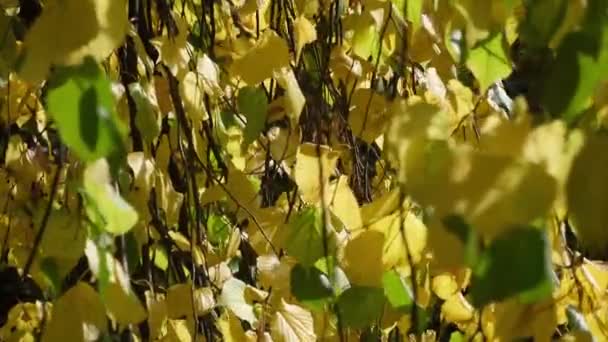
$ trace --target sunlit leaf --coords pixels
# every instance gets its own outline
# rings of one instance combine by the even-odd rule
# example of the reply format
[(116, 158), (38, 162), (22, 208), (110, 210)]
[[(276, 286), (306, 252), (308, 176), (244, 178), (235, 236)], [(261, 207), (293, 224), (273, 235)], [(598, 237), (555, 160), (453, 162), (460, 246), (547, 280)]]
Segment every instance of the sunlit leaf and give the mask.
[[(84, 178), (84, 188), (87, 195), (87, 211), (89, 215), (99, 227), (112, 234), (118, 235), (129, 231), (136, 223), (138, 219), (138, 214), (130, 204), (124, 199), (110, 182), (109, 167), (105, 159), (101, 159), (91, 164), (85, 169)], [(95, 220), (94, 217), (99, 217), (99, 220)]]
[(296, 56), (295, 60), (298, 61), (302, 50), (305, 45), (314, 41), (317, 39), (317, 35), (316, 30), (312, 23), (304, 16), (299, 16), (293, 23), (294, 27), (294, 31), (296, 43)]
[(503, 36), (500, 34), (496, 34), (480, 42), (470, 50), (466, 63), (473, 73), (478, 81), (482, 92), (488, 89), (491, 84), (509, 75), (511, 71), (510, 63), (503, 48)]
[(246, 284), (240, 280), (233, 278), (224, 283), (219, 302), (220, 304), (225, 306), (233, 312), (238, 317), (254, 325), (258, 320), (254, 312), (253, 306), (249, 303), (246, 302), (244, 292), (246, 288)]
[[(33, 81), (39, 81), (45, 77), (50, 66), (54, 64), (79, 64), (85, 56), (91, 56), (98, 60), (104, 59), (117, 47), (121, 44), (127, 32), (128, 24), (126, 1), (122, 0), (115, 1), (105, 0), (100, 1), (84, 0), (70, 0), (61, 2), (55, 1), (44, 7), (44, 11), (28, 32), (24, 42), (26, 49), (26, 55), (20, 70), (20, 74), (23, 78)], [(77, 31), (73, 27), (78, 27)]]
[(286, 42), (272, 30), (266, 30), (261, 36), (256, 45), (243, 56), (234, 61), (232, 68), (234, 74), (241, 77), (246, 84), (254, 86), (268, 78), (272, 77), (273, 72), (280, 70), (281, 68), (289, 65), (289, 52)]
[(60, 297), (54, 304), (51, 319), (46, 325), (41, 341), (56, 341), (60, 340), (79, 341), (88, 341), (98, 339), (107, 329), (107, 321), (103, 304), (99, 296), (94, 289), (85, 283), (79, 282)]
[(313, 319), (311, 313), (296, 305), (287, 303), (284, 299), (281, 299), (271, 323), (271, 329), (274, 340), (279, 341), (291, 342), (300, 341), (316, 341), (316, 337), (313, 331)]
[(383, 274), (382, 281), (385, 295), (392, 308), (402, 311), (408, 312), (414, 304), (414, 300), (412, 291), (408, 284), (404, 282), (401, 276), (396, 271), (388, 271)]
[(48, 107), (57, 126), (63, 141), (83, 160), (90, 161), (116, 153), (120, 153), (124, 151), (123, 140), (125, 130), (115, 111), (115, 106), (109, 82), (94, 61), (87, 58), (84, 63), (77, 66), (60, 69), (53, 82), (48, 94)]

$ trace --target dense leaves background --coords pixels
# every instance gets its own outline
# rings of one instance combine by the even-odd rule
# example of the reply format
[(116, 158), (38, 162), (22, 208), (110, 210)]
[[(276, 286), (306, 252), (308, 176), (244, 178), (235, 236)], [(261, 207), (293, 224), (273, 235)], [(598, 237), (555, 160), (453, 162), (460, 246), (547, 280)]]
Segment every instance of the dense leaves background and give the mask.
[(608, 105), (608, 2), (604, 0), (481, 1), (461, 0), (215, 0), (0, 0), (0, 341), (87, 341), (108, 340), (216, 341), (415, 340), (431, 341), (602, 340), (608, 336), (608, 269), (603, 261), (608, 257), (608, 138), (606, 134)]

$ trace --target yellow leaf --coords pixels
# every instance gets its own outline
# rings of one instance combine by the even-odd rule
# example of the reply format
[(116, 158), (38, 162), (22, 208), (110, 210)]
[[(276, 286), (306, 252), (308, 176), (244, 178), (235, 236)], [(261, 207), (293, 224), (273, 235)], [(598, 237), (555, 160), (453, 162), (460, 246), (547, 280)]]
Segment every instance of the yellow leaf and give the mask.
[(360, 211), (357, 200), (348, 184), (348, 177), (343, 175), (330, 185), (330, 186), (326, 195), (328, 199), (325, 203), (328, 203), (333, 214), (335, 214), (349, 231), (355, 230), (361, 228), (363, 225)]
[(606, 222), (608, 222), (608, 202), (607, 193), (604, 189), (608, 188), (608, 178), (606, 174), (608, 167), (608, 154), (604, 152), (608, 149), (608, 137), (601, 135), (593, 135), (588, 137), (582, 149), (575, 158), (569, 175), (566, 188), (569, 219), (582, 246), (595, 256), (605, 256), (605, 248), (607, 244), (607, 235)]
[(577, 298), (582, 302), (579, 303), (582, 312), (586, 314), (592, 312), (605, 305), (606, 301), (605, 293), (608, 288), (608, 267), (602, 264), (584, 259), (582, 264), (575, 269), (574, 276), (582, 291), (581, 296)]
[(464, 297), (459, 291), (453, 295), (447, 298), (445, 302), (441, 305), (441, 310), (443, 318), (449, 322), (460, 323), (468, 321), (474, 318), (475, 309), (473, 307)]
[(209, 287), (193, 289), (191, 283), (180, 283), (172, 286), (168, 289), (166, 303), (168, 310), (168, 317), (173, 318), (192, 317), (195, 311), (197, 316), (202, 316), (206, 314), (215, 307), (216, 303), (212, 290)]
[(26, 53), (24, 62), (20, 72), (21, 77), (29, 81), (36, 82), (45, 78), (49, 68), (53, 64), (79, 64), (85, 56), (90, 55), (99, 60), (106, 58), (115, 48), (121, 44), (127, 33), (129, 22), (128, 24), (126, 1), (122, 0), (70, 0), (62, 1), (57, 0), (46, 3), (43, 12), (28, 32), (24, 42)]
[(434, 293), (441, 299), (446, 300), (454, 295), (459, 289), (458, 283), (457, 283), (454, 275), (447, 272), (445, 272), (436, 276), (432, 278), (432, 288)]
[(488, 340), (511, 341), (519, 337), (533, 337), (535, 341), (550, 341), (557, 327), (556, 310), (553, 300), (551, 299), (534, 304), (525, 304), (521, 303), (516, 299), (511, 299), (503, 302), (489, 305), (484, 308), (481, 315), (482, 328), (484, 333)]
[(295, 19), (293, 24), (294, 28), (294, 32), (296, 45), (296, 64), (299, 60), (302, 49), (305, 45), (314, 41), (317, 39), (317, 35), (316, 30), (313, 24), (304, 16), (300, 15)]
[(233, 314), (226, 309), (218, 321), (218, 325), (224, 341), (229, 342), (238, 342), (245, 341), (246, 339), (244, 330), (238, 318)]
[(362, 220), (364, 225), (369, 225), (382, 218), (392, 213), (399, 208), (400, 197), (399, 189), (394, 189), (375, 199), (370, 203), (366, 204), (361, 207), (361, 214)]
[(189, 116), (190, 117), (195, 120), (207, 120), (209, 117), (204, 102), (204, 90), (203, 86), (204, 82), (197, 72), (190, 71), (185, 74), (180, 84), (180, 90), (181, 96), (184, 102), (184, 108)]
[(172, 74), (180, 79), (187, 70), (187, 64), (190, 59), (190, 55), (191, 47), (187, 40), (189, 29), (186, 19), (178, 15), (173, 15), (173, 19), (177, 27), (178, 34), (175, 36), (170, 38), (168, 34), (164, 34), (159, 38), (152, 39), (152, 43), (158, 47), (160, 51), (160, 59), (169, 67)]
[(150, 333), (150, 339), (155, 340), (160, 334), (162, 329), (168, 318), (168, 310), (164, 296), (159, 295), (155, 296), (149, 291), (146, 291), (145, 293), (148, 315), (148, 325)]
[(253, 86), (273, 76), (273, 72), (278, 71), (282, 68), (289, 66), (289, 51), (286, 42), (272, 30), (266, 30), (261, 36), (256, 45), (243, 56), (237, 59), (233, 62), (232, 69), (233, 74), (242, 78), (245, 83)]
[(571, 332), (560, 337), (559, 342), (593, 342), (594, 340), (593, 336), (590, 331), (577, 330), (572, 332)]
[(416, 100), (410, 99), (405, 107), (405, 112), (395, 118), (387, 134), (389, 156), (397, 160), (400, 167), (400, 178), (411, 197), (423, 206), (432, 206), (440, 219), (450, 214), (460, 215), (487, 238), (492, 238), (516, 224), (526, 224), (533, 220), (546, 214), (554, 201), (557, 190), (557, 182), (542, 166), (529, 162), (522, 158), (496, 153), (481, 151), (467, 145), (458, 145), (442, 138), (441, 130), (442, 124), (441, 113), (435, 106)]
[(310, 312), (296, 305), (287, 303), (283, 298), (281, 298), (271, 322), (271, 334), (274, 340), (278, 342), (309, 342), (316, 341), (316, 336), (314, 333), (313, 319)]
[(369, 230), (362, 232), (349, 241), (346, 246), (344, 251), (343, 264), (344, 269), (351, 283), (356, 285), (377, 287), (381, 286), (384, 269), (383, 264), (383, 248), (385, 244), (385, 236), (381, 232)]
[(272, 288), (273, 293), (276, 293), (288, 295), (290, 294), (290, 282), (291, 270), (296, 261), (290, 257), (283, 257), (279, 260), (278, 256), (272, 255), (260, 255), (256, 260), (260, 285), (266, 289)]
[(158, 170), (164, 170), (155, 173), (156, 179), (154, 188), (158, 207), (165, 211), (166, 223), (170, 228), (178, 223), (179, 214), (179, 210), (185, 196), (175, 190), (167, 172), (158, 165)]
[(148, 208), (148, 200), (150, 192), (154, 185), (155, 178), (154, 177), (155, 166), (154, 161), (150, 158), (146, 158), (143, 152), (133, 152), (128, 154), (127, 158), (127, 162), (133, 172), (134, 178), (131, 186), (131, 190), (127, 196), (127, 200), (134, 205), (141, 217), (142, 221), (148, 222), (150, 218), (150, 214)]
[(113, 282), (104, 291), (104, 303), (109, 313), (110, 317), (122, 327), (126, 327), (130, 324), (135, 324), (140, 322), (147, 318), (147, 313), (134, 293), (130, 291), (127, 292), (119, 283)]
[(251, 245), (258, 254), (261, 255), (272, 253), (279, 249), (283, 248), (288, 231), (285, 221), (286, 214), (276, 207), (267, 207), (255, 211), (254, 215), (256, 222), (251, 218), (246, 230), (249, 235), (249, 241)]
[(422, 260), (422, 253), (426, 247), (427, 239), (427, 228), (416, 216), (409, 212), (404, 212), (405, 218), (401, 218), (401, 213), (396, 212), (375, 222), (369, 227), (370, 231), (375, 231), (383, 233), (385, 237), (382, 257), (384, 268), (389, 269), (393, 267), (403, 266), (410, 267), (408, 259), (408, 254), (415, 264)]
[(194, 341), (187, 321), (182, 319), (169, 319), (167, 326), (167, 335), (161, 341), (174, 342), (172, 341), (179, 342), (189, 342)]
[(348, 122), (352, 130), (353, 134), (370, 143), (380, 136), (384, 130), (389, 118), (389, 105), (383, 95), (379, 94), (368, 88), (359, 88), (352, 93), (352, 98), (350, 112), (348, 118)]
[(273, 128), (269, 130), (268, 135), (270, 145), (269, 147), (271, 155), (273, 159), (280, 162), (283, 161), (287, 164), (287, 170), (291, 169), (295, 161), (297, 150), (301, 140), (301, 133), (298, 125), (297, 127), (281, 128)]
[(257, 288), (250, 285), (247, 285), (244, 291), (244, 295), (245, 301), (251, 304), (262, 302), (266, 300), (269, 294), (267, 291), (261, 290)]
[(50, 321), (47, 324), (43, 332), (42, 341), (75, 341), (73, 342), (96, 340), (107, 330), (107, 323), (103, 303), (94, 289), (84, 282), (79, 282), (60, 297), (57, 300), (54, 304)]
[(305, 103), (305, 98), (301, 90), (297, 80), (291, 68), (287, 67), (282, 67), (272, 74), (282, 88), (286, 90), (284, 104), (289, 117), (292, 119), (292, 122), (297, 123)]
[(49, 217), (46, 229), (39, 247), (41, 255), (54, 258), (58, 263), (61, 275), (66, 275), (72, 268), (83, 254), (86, 238), (86, 233), (79, 224), (78, 219), (70, 215), (65, 209), (53, 211)]
[(304, 200), (309, 203), (317, 203), (321, 198), (321, 191), (323, 188), (325, 192), (329, 191), (328, 182), (329, 178), (333, 173), (335, 169), (339, 155), (339, 153), (326, 146), (320, 146), (310, 143), (306, 143), (299, 146), (294, 173), (295, 181)]
[(41, 324), (50, 312), (51, 303), (44, 303), (37, 301), (34, 303), (26, 302), (17, 304), (10, 309), (5, 317), (6, 320), (4, 324), (0, 329), (0, 340), (5, 341), (34, 341), (32, 333), (36, 333), (37, 330), (41, 328)]

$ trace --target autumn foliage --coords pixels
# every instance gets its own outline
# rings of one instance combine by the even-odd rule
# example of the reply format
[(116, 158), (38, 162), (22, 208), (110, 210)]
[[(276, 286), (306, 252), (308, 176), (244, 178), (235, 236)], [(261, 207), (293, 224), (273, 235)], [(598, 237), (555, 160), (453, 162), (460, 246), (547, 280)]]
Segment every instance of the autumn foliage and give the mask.
[(608, 196), (608, 0), (214, 0), (0, 0), (0, 341), (478, 341), (538, 340), (603, 341), (608, 336)]

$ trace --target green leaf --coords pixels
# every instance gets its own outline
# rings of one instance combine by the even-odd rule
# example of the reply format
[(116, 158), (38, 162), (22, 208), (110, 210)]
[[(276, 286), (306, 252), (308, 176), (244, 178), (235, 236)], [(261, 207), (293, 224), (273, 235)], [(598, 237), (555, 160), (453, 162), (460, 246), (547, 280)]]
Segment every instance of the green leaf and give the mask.
[(114, 235), (118, 235), (123, 234), (130, 230), (138, 222), (138, 215), (136, 211), (120, 194), (115, 187), (111, 185), (109, 173), (109, 167), (105, 159), (101, 159), (88, 165), (84, 172), (83, 180), (83, 184), (86, 195), (85, 197), (86, 203), (85, 209), (90, 220), (99, 228)]
[(52, 257), (44, 257), (40, 262), (40, 269), (46, 278), (50, 285), (50, 289), (54, 295), (58, 293), (61, 289), (62, 285), (62, 278), (60, 274), (59, 266), (56, 259)]
[(297, 264), (292, 268), (291, 273), (290, 282), (292, 294), (304, 305), (311, 310), (322, 311), (326, 302), (331, 297), (333, 293), (329, 278), (325, 274), (315, 267), (305, 267), (301, 264)]
[(384, 273), (382, 280), (385, 295), (392, 307), (397, 310), (403, 312), (410, 312), (413, 305), (414, 304), (412, 291), (397, 272), (393, 270)]
[(48, 108), (59, 131), (61, 138), (67, 146), (77, 154), (79, 158), (85, 161), (91, 161), (114, 154), (122, 154), (125, 150), (124, 144), (125, 128), (115, 112), (115, 103), (110, 87), (110, 83), (94, 60), (87, 58), (82, 65), (59, 68), (50, 83), (51, 87), (48, 94)]
[(237, 103), (239, 111), (246, 116), (247, 120), (244, 135), (244, 143), (246, 146), (257, 139), (259, 135), (263, 130), (265, 126), (268, 106), (268, 101), (264, 91), (255, 87), (247, 86), (240, 89), (237, 98)]
[(151, 246), (149, 253), (150, 253), (150, 258), (153, 259), (154, 265), (160, 269), (164, 271), (166, 271), (168, 267), (169, 262), (167, 253), (164, 247), (158, 243)]
[(217, 246), (223, 246), (228, 240), (230, 236), (230, 224), (226, 218), (213, 213), (211, 213), (207, 220), (207, 237), (209, 241), (213, 244)]
[(467, 341), (467, 340), (463, 334), (457, 331), (456, 331), (452, 333), (451, 333), (450, 337), (449, 342), (463, 342)]
[[(608, 72), (608, 30), (597, 37), (588, 32), (576, 32), (568, 34), (561, 43), (557, 52), (557, 56), (546, 82), (541, 100), (547, 110), (555, 117), (561, 117), (569, 123), (576, 121), (587, 107), (591, 104), (589, 100), (597, 85)], [(592, 47), (597, 44), (598, 49)]]
[(362, 328), (370, 325), (379, 318), (383, 311), (385, 302), (384, 292), (382, 288), (355, 286), (343, 292), (338, 299), (337, 305), (341, 320), (346, 326), (356, 328)]
[(398, 12), (403, 17), (412, 23), (412, 32), (416, 32), (416, 31), (421, 25), (422, 14), (423, 0), (391, 0)]
[(526, 17), (519, 28), (521, 40), (530, 48), (540, 48), (548, 46), (550, 41), (561, 25), (565, 16), (568, 5), (568, 1), (562, 0), (546, 0), (542, 1), (526, 1)]
[(286, 242), (286, 250), (288, 254), (296, 258), (303, 266), (311, 266), (319, 259), (325, 256), (325, 250), (324, 239), (327, 238), (328, 254), (333, 250), (333, 242), (335, 237), (329, 233), (323, 235), (322, 211), (314, 207), (307, 207), (296, 216), (290, 224), (288, 236)]
[(503, 34), (495, 34), (480, 42), (469, 51), (466, 62), (467, 67), (470, 69), (479, 83), (481, 92), (485, 92), (491, 84), (507, 76), (511, 73), (511, 69), (510, 62), (505, 52), (503, 45)]
[(471, 292), (473, 304), (477, 307), (483, 306), (493, 301), (499, 301), (517, 295), (525, 302), (535, 302), (551, 295), (553, 287), (551, 275), (551, 261), (545, 236), (541, 230), (523, 227), (513, 229), (494, 240), (487, 250), (483, 252), (473, 270), (473, 276)]
[(376, 27), (374, 19), (368, 12), (365, 12), (355, 18), (354, 28), (354, 33), (352, 45), (353, 53), (365, 60), (371, 57), (375, 60), (379, 51), (380, 41), (379, 32)]

